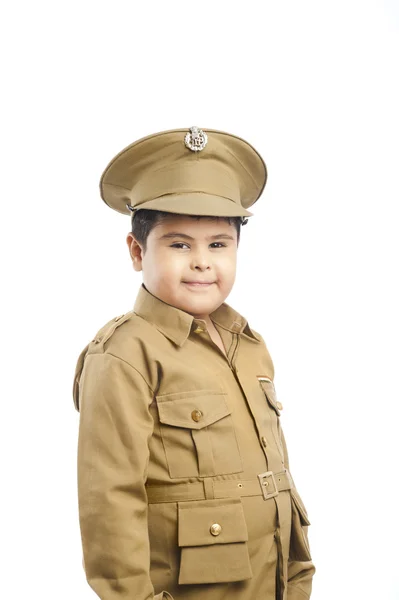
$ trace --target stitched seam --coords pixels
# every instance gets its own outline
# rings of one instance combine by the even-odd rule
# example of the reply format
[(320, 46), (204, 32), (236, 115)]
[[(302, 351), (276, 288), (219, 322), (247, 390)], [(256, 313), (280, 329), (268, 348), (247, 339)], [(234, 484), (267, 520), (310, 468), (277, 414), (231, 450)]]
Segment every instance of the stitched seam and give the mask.
[(295, 592), (300, 592), (304, 599), (309, 600), (309, 596), (308, 593), (307, 593), (300, 588), (299, 587), (295, 587)]
[(119, 357), (115, 355), (110, 352), (107, 352), (103, 354), (106, 354), (126, 364), (132, 369), (139, 374), (153, 394), (155, 393), (151, 386), (149, 384), (145, 377), (144, 377), (140, 371), (128, 362), (120, 357)]

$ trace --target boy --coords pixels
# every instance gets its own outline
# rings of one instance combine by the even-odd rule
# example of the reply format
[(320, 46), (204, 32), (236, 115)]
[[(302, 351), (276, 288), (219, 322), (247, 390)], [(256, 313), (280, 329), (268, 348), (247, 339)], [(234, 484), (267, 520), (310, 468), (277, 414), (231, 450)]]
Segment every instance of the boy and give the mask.
[(277, 400), (273, 382), (274, 367), (264, 340), (237, 311), (224, 302), (234, 284), (240, 227), (253, 214), (246, 209), (260, 197), (267, 179), (266, 165), (255, 149), (241, 138), (221, 131), (193, 127), (152, 134), (128, 146), (112, 160), (101, 177), (101, 198), (112, 208), (123, 213), (132, 212), (132, 230), (126, 238), (134, 269), (144, 274), (133, 310), (108, 322), (79, 355), (74, 382), (74, 404), (80, 415), (78, 450), (78, 496), (84, 567), (88, 583), (102, 600), (226, 600), (302, 600), (310, 598), (314, 566), (308, 545), (308, 515), (290, 474), (287, 450), (280, 420), (282, 406)]

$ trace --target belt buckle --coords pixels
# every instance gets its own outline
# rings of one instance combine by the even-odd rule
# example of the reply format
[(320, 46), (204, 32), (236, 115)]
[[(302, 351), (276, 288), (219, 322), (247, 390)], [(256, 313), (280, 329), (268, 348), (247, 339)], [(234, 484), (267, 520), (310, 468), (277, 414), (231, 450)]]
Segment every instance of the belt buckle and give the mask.
[[(276, 481), (274, 477), (273, 471), (268, 471), (257, 475), (259, 480), (262, 491), (263, 496), (265, 500), (273, 497), (277, 496), (279, 492), (277, 486)], [(274, 489), (268, 492), (267, 490), (269, 489), (270, 483), (272, 483)], [(268, 478), (272, 478), (270, 479), (267, 481)]]

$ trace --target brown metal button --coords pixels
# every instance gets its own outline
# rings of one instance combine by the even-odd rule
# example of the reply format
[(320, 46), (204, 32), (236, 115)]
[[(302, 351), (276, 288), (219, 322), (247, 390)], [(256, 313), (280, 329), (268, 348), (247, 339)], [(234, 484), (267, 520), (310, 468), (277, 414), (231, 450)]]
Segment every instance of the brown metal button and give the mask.
[(191, 416), (193, 420), (197, 422), (202, 418), (203, 414), (200, 410), (196, 409), (192, 411)]
[(261, 438), (262, 445), (265, 447), (267, 446), (267, 441), (265, 437), (263, 435)]
[(212, 535), (216, 536), (220, 534), (222, 530), (222, 528), (220, 524), (215, 523), (210, 527), (210, 531)]

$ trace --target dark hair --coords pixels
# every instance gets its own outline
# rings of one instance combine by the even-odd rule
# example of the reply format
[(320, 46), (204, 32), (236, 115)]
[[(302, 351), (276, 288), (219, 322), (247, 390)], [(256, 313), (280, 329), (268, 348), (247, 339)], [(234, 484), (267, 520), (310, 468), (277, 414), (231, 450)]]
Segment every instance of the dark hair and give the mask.
[[(145, 252), (147, 248), (147, 238), (153, 228), (158, 224), (164, 221), (173, 214), (176, 215), (179, 213), (173, 213), (157, 210), (143, 209), (139, 209), (134, 211), (131, 218), (131, 232), (137, 240), (143, 247), (143, 251)], [(241, 225), (245, 225), (248, 220), (240, 216), (231, 217), (217, 216), (193, 215), (184, 215), (198, 220), (204, 218), (218, 220), (224, 220), (235, 226), (237, 231), (237, 245), (239, 242)]]

